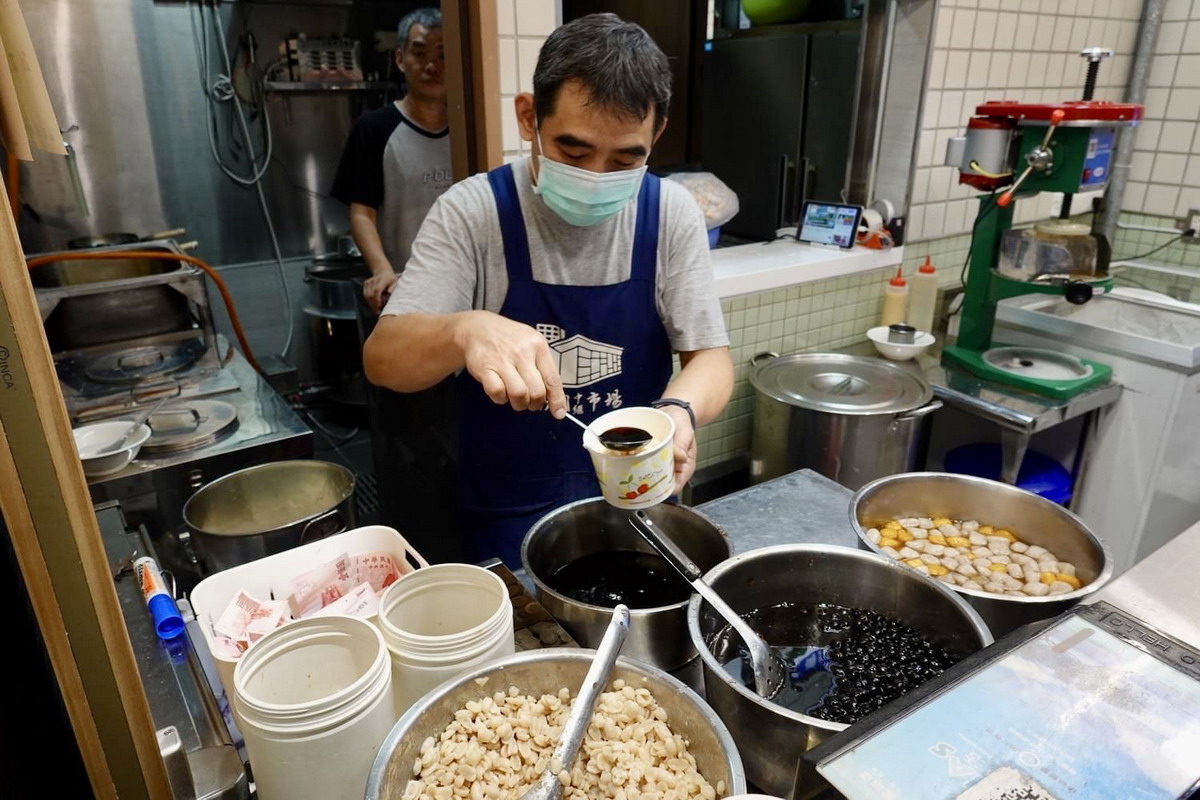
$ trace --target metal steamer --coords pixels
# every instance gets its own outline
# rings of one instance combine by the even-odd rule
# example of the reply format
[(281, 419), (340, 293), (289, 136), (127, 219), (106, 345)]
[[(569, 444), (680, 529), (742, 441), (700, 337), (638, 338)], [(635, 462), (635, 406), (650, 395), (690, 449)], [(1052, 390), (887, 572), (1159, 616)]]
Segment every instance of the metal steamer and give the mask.
[[(1079, 233), (1068, 223), (1073, 193), (1104, 190), (1108, 182), (1118, 128), (1135, 125), (1142, 115), (1143, 106), (1092, 100), (1101, 59), (1113, 55), (1109, 50), (1090, 48), (1080, 53), (1089, 63), (1082, 100), (1049, 104), (1030, 104), (995, 100), (978, 106), (965, 136), (949, 140), (945, 163), (960, 170), (959, 182), (986, 192), (974, 224), (958, 342), (943, 349), (943, 361), (980, 377), (1062, 400), (1110, 381), (1112, 372), (1106, 365), (1041, 348), (1006, 347), (992, 341), (997, 304), (1001, 300), (1031, 293), (1056, 294), (1077, 305), (1087, 302), (1096, 291), (1108, 291), (1113, 284), (1107, 276), (1108, 243), (1099, 232), (1083, 233), (1092, 247), (1075, 247)], [(1059, 218), (1065, 222), (1028, 232), (1013, 231), (1014, 201), (1048, 191), (1065, 193)], [(1045, 240), (1022, 248), (1020, 238), (1041, 235)]]
[[(69, 415), (78, 422), (119, 415), (137, 407), (166, 398), (197, 397), (235, 390), (238, 382), (223, 372), (205, 275), (187, 263), (132, 258), (107, 261), (73, 261), (64, 253), (64, 259), (31, 270), (31, 279)], [(174, 240), (167, 239), (91, 249), (87, 252), (153, 251), (183, 255), (183, 251)]]

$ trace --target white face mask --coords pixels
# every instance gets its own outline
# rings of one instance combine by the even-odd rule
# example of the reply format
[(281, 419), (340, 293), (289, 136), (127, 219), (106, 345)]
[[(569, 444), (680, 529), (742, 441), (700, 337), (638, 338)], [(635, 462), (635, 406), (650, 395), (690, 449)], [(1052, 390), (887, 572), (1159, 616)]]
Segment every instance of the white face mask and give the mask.
[(545, 156), (539, 130), (537, 134), (540, 154), (538, 176), (534, 191), (546, 204), (569, 224), (582, 227), (598, 224), (618, 213), (638, 192), (647, 169), (645, 164), (638, 168), (605, 173), (599, 173), (554, 161)]

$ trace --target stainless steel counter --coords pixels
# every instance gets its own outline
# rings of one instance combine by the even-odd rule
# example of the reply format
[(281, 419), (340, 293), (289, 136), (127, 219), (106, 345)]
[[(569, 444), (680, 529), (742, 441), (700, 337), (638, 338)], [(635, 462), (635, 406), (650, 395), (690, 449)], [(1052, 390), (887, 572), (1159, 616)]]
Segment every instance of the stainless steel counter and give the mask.
[(1107, 602), (1175, 637), (1191, 647), (1200, 649), (1200, 578), (1200, 521), (1125, 572), (1089, 598), (1086, 603)]
[(187, 634), (168, 641), (159, 640), (135, 575), (127, 568), (134, 556), (155, 554), (144, 532), (129, 531), (119, 505), (109, 503), (96, 506), (96, 515), (108, 559), (117, 574), (114, 584), (154, 723), (160, 734), (160, 746), (164, 744), (163, 730), (173, 728), (180, 747), (174, 751), (167, 746), (162, 749), (171, 782), (173, 800), (248, 800), (250, 794), (248, 782), (240, 757), (211, 692), (196, 650)]
[(238, 420), (233, 430), (213, 443), (183, 452), (139, 458), (116, 474), (89, 480), (92, 502), (119, 501), (129, 522), (134, 525), (144, 525), (152, 534), (166, 568), (176, 569), (185, 585), (202, 576), (190, 575), (189, 558), (172, 536), (182, 528), (182, 506), (199, 487), (221, 476), (257, 464), (287, 459), (311, 458), (313, 454), (313, 433), (284, 399), (259, 376), (239, 352), (234, 351), (233, 358), (221, 371), (236, 378), (237, 390), (210, 398), (232, 404), (237, 410)]
[[(1002, 481), (1015, 483), (1032, 435), (1081, 416), (1092, 414), (1092, 423), (1096, 421), (1096, 415), (1117, 402), (1123, 390), (1119, 383), (1112, 382), (1064, 400), (1045, 397), (980, 379), (968, 372), (941, 364), (940, 349), (933, 349), (910, 361), (894, 363), (925, 378), (933, 389), (935, 396), (946, 404), (999, 426), (1003, 458)], [(859, 355), (878, 356), (871, 342), (862, 342), (840, 351)], [(1084, 437), (1080, 444), (1081, 455), (1087, 452), (1089, 428), (1085, 427)]]
[[(235, 348), (230, 362), (223, 369), (237, 381), (237, 390), (211, 398), (232, 404), (238, 413), (235, 430), (211, 444), (192, 450), (155, 456), (140, 457), (114, 475), (93, 479), (89, 482), (94, 488), (144, 478), (153, 473), (193, 462), (263, 446), (267, 444), (286, 443), (297, 447), (297, 453), (312, 452), (312, 432), (286, 401), (265, 382)], [(227, 345), (222, 339), (221, 349)]]

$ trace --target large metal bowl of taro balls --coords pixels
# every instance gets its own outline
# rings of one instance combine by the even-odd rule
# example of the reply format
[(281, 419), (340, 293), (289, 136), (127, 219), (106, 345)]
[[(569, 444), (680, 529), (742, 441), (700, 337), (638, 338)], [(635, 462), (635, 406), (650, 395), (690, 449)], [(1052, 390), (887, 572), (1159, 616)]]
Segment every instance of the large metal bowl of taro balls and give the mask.
[(959, 660), (991, 644), (994, 638), (978, 613), (948, 587), (924, 577), (885, 556), (851, 548), (816, 544), (778, 545), (752, 550), (725, 561), (706, 573), (705, 579), (767, 642), (773, 653), (784, 660), (789, 678), (770, 700), (757, 695), (748, 656), (739, 636), (696, 594), (688, 607), (688, 630), (701, 657), (707, 700), (729, 728), (743, 756), (748, 781), (765, 792), (783, 797), (792, 796), (800, 755), (847, 726), (934, 677)]

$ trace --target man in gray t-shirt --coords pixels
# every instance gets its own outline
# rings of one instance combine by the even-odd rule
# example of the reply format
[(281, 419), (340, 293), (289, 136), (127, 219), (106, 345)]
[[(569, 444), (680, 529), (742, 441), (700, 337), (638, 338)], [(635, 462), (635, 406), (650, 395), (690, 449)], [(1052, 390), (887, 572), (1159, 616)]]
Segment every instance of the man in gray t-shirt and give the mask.
[(452, 177), (444, 79), (444, 60), (440, 12), (432, 7), (409, 12), (400, 22), (395, 63), (405, 78), (407, 89), (404, 98), (362, 115), (356, 122), (343, 153), (330, 194), (350, 206), (351, 232), (372, 273), (364, 287), (364, 297), (377, 313), (409, 257), (411, 243), (432, 203), (451, 186)]
[[(566, 502), (600, 493), (577, 429), (562, 419), (568, 411), (588, 422), (618, 407), (657, 405), (675, 421), (676, 490), (681, 489), (695, 469), (695, 428), (720, 414), (732, 393), (733, 371), (720, 307), (715, 293), (702, 215), (684, 188), (645, 173), (645, 162), (666, 121), (671, 76), (665, 56), (645, 31), (610, 14), (596, 14), (562, 25), (544, 43), (534, 75), (534, 93), (515, 98), (521, 136), (532, 143), (534, 156), (456, 184), (434, 204), (413, 245), (411, 257), (365, 349), (364, 362), (370, 380), (401, 392), (419, 391), (458, 371), (460, 522), (473, 558), (497, 555), (519, 567), (519, 542), (536, 518)], [(672, 352), (679, 354), (682, 370), (672, 379)]]

